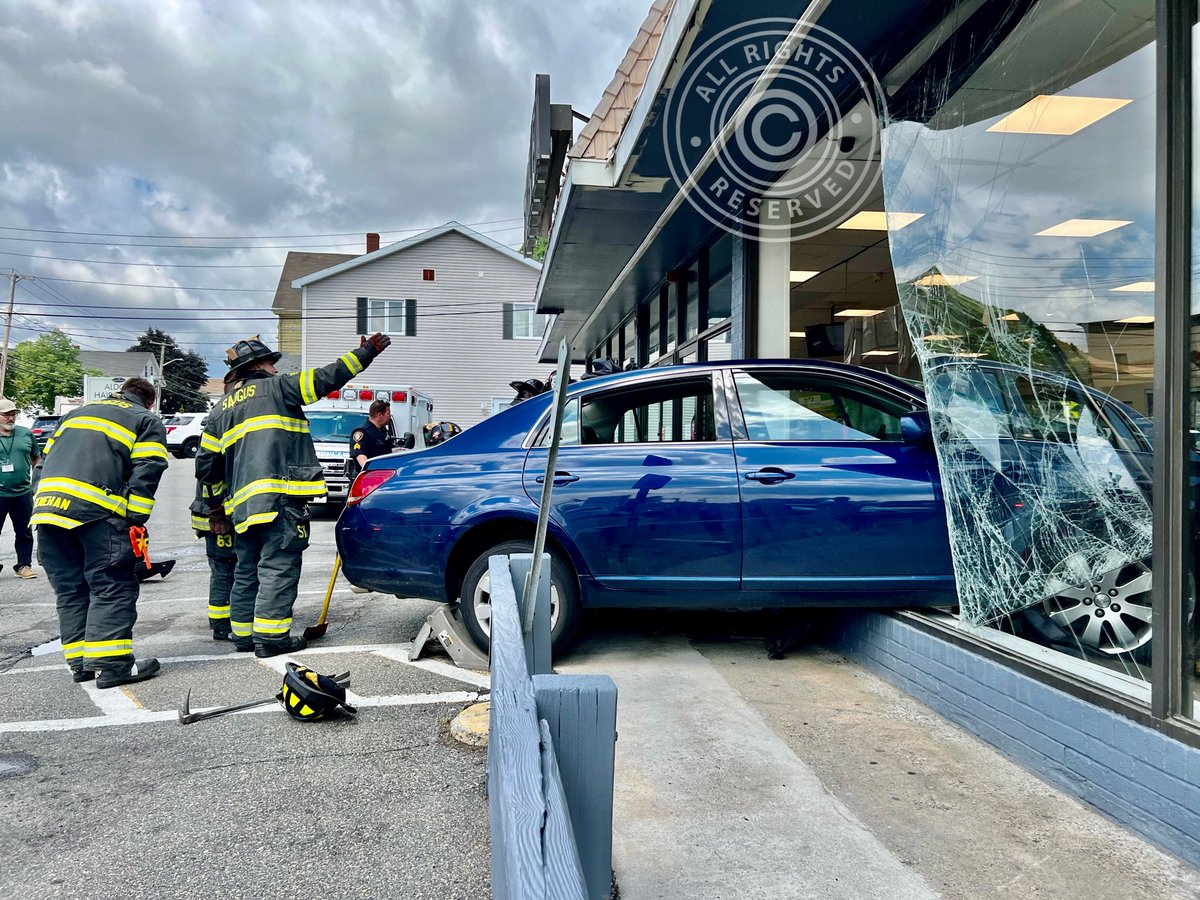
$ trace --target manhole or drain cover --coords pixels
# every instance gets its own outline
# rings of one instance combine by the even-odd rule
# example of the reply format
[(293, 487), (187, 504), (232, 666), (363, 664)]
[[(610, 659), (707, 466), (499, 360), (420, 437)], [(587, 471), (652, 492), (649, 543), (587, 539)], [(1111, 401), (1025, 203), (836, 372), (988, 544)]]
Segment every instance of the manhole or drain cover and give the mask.
[(39, 766), (36, 758), (28, 754), (22, 753), (0, 754), (0, 779), (22, 776), (35, 770)]

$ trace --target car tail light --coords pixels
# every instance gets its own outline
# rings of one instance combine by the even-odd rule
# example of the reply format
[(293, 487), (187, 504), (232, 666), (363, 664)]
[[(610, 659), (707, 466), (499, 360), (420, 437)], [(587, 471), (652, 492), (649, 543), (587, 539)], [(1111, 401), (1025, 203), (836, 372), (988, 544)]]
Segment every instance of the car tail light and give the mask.
[(392, 394), (392, 402), (400, 402), (402, 403), (407, 401), (407, 393), (403, 391), (394, 391)]
[(384, 469), (372, 469), (361, 472), (355, 479), (350, 489), (346, 504), (355, 504), (363, 499), (395, 475), (396, 470)]
[(359, 390), (359, 399), (365, 401), (369, 400), (373, 400), (374, 394), (372, 390)]
[(340, 398), (340, 390), (334, 390), (327, 395), (327, 399), (336, 400)]

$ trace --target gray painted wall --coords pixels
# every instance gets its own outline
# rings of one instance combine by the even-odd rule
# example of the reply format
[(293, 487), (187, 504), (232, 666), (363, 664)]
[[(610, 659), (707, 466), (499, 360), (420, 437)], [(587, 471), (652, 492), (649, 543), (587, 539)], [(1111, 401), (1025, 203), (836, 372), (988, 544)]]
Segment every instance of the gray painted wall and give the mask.
[(829, 642), (836, 649), (923, 702), (1050, 783), (1088, 803), (1122, 825), (1195, 866), (1200, 866), (1200, 750), (1017, 672), (886, 613), (859, 612), (842, 615)]
[[(503, 340), (503, 303), (531, 304), (540, 272), (459, 233), (451, 232), (304, 287), (304, 367), (324, 365), (358, 343), (355, 316), (357, 296), (418, 300), (417, 336), (394, 336), (391, 348), (354, 381), (358, 382), (385, 381), (390, 384), (408, 384), (428, 394), (434, 401), (434, 420), (451, 420), (465, 428), (491, 414), (492, 398), (511, 400), (515, 395), (508, 382), (535, 377), (546, 380), (553, 368), (536, 362), (539, 340)], [(436, 281), (422, 281), (423, 268), (435, 269)]]

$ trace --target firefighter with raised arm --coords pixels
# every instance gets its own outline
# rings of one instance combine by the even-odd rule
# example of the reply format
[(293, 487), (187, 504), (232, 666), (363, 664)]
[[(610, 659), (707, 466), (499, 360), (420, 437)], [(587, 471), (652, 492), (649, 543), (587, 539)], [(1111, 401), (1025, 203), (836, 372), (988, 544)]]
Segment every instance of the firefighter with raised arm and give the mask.
[(142, 378), (130, 378), (115, 395), (71, 411), (61, 421), (53, 439), (47, 443), (41, 478), (35, 494), (31, 524), (38, 526), (39, 557), (56, 595), (64, 655), (77, 683), (96, 678), (98, 688), (109, 688), (150, 678), (161, 669), (156, 659), (134, 659), (132, 640), (139, 589), (134, 560), (146, 542), (145, 524), (153, 510), (155, 492), (168, 463), (164, 422), (150, 411), (155, 401), (155, 387)]
[(235, 531), (236, 568), (230, 602), (230, 626), (236, 648), (266, 658), (304, 648), (304, 638), (290, 636), (293, 606), (297, 595), (302, 555), (309, 542), (308, 501), (326, 494), (322, 468), (318, 461), (302, 407), (345, 385), (390, 344), (390, 338), (378, 332), (329, 365), (295, 374), (279, 374), (274, 365), (282, 355), (269, 349), (257, 336), (238, 342), (228, 349), (226, 382), (234, 387), (209, 417), (196, 461), (197, 480), (219, 491), (224, 503), (216, 505), (201, 497), (192, 510), (209, 518), (216, 534), (219, 522), (228, 517)]

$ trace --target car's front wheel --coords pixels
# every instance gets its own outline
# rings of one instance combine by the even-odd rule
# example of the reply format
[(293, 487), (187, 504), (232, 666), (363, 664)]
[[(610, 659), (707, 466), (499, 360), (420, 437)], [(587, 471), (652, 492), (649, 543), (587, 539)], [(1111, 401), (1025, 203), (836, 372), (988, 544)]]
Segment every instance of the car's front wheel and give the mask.
[(195, 458), (198, 454), (200, 443), (200, 438), (193, 437), (186, 440), (181, 447), (181, 451), (185, 458)]
[[(490, 577), (488, 560), (490, 556), (532, 552), (532, 540), (514, 540), (495, 545), (479, 555), (467, 570), (463, 583), (460, 601), (460, 612), (468, 630), (478, 645), (485, 649), (489, 646), (492, 614)], [(581, 608), (578, 585), (572, 566), (560, 553), (548, 547), (551, 558), (551, 631), (552, 649), (555, 654), (563, 652), (575, 637), (581, 623)], [(523, 586), (516, 585), (518, 600)]]

